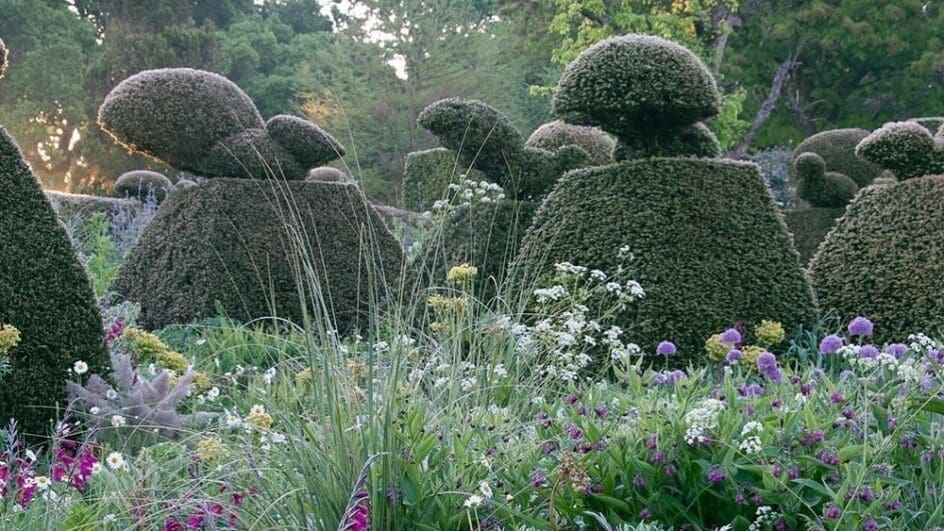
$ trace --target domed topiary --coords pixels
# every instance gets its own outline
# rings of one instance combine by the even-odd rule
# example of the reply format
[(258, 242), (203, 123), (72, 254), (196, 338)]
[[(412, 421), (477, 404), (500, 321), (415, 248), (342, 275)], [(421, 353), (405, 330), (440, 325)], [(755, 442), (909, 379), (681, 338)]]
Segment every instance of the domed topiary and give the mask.
[(923, 117), (919, 118), (912, 118), (906, 121), (915, 122), (932, 132), (938, 131), (944, 124), (944, 117)]
[(809, 152), (800, 155), (794, 162), (798, 178), (797, 195), (814, 207), (840, 208), (845, 206), (855, 195), (858, 191), (858, 187), (852, 179), (841, 173), (827, 172), (825, 163), (819, 155)]
[(716, 115), (720, 111), (721, 99), (715, 81), (707, 67), (692, 52), (677, 44), (657, 37), (645, 35), (629, 35), (607, 39), (592, 46), (566, 67), (553, 100), (554, 114), (572, 124), (598, 126), (620, 137), (640, 135), (648, 131), (683, 128)]
[(108, 364), (101, 323), (90, 283), (84, 269), (75, 255), (67, 235), (20, 151), (8, 134), (0, 127), (0, 240), (3, 249), (0, 253), (0, 326), (11, 325), (20, 331), (20, 343), (7, 353), (12, 368), (0, 384), (0, 425), (6, 426), (9, 419), (14, 418), (19, 422), (21, 433), (46, 436), (57, 413), (57, 406), (64, 409), (66, 396), (65, 382), (74, 363), (81, 360), (88, 364), (90, 373), (104, 374)]
[(703, 123), (697, 123), (685, 129), (654, 132), (645, 135), (622, 138), (617, 142), (611, 158), (616, 162), (654, 157), (676, 157), (687, 156), (709, 158), (716, 158), (722, 155), (721, 145), (713, 133)]
[(867, 185), (882, 172), (880, 167), (856, 156), (856, 146), (870, 133), (863, 129), (852, 128), (830, 130), (812, 135), (797, 146), (794, 151), (795, 159), (804, 153), (816, 153), (825, 162), (825, 171), (843, 174), (853, 180), (859, 188)]
[(891, 171), (901, 180), (932, 174), (944, 173), (944, 146), (937, 145), (935, 139), (927, 129), (915, 122), (902, 122), (888, 123), (861, 141), (856, 149), (856, 154), (861, 158)]
[(187, 179), (180, 179), (174, 186), (174, 190), (182, 190), (192, 188), (198, 186), (197, 182)]
[(9, 53), (2, 39), (0, 39), (0, 79), (2, 79), (8, 66), (8, 57)]
[(823, 311), (835, 311), (842, 319), (864, 314), (874, 322), (876, 335), (869, 340), (878, 343), (906, 338), (910, 333), (937, 333), (944, 322), (944, 226), (944, 176), (932, 175), (863, 189), (825, 240), (810, 264), (810, 274)]
[(161, 173), (145, 170), (128, 171), (121, 175), (117, 180), (114, 187), (114, 193), (117, 198), (132, 198), (141, 201), (146, 201), (149, 193), (153, 192), (157, 201), (161, 202), (170, 192), (174, 190), (174, 186), (168, 178)]
[[(175, 192), (165, 201), (120, 268), (111, 289), (142, 305), (139, 322), (151, 329), (217, 315), (217, 302), (230, 317), (240, 320), (279, 316), (302, 324), (303, 318), (299, 289), (311, 298), (309, 280), (302, 272), (307, 265), (317, 272), (325, 302), (341, 332), (355, 325), (372, 304), (366, 294), (394, 282), (401, 269), (401, 247), (384, 226), (383, 221), (365, 201), (355, 184), (292, 182), (274, 188), (244, 179), (212, 179), (199, 187)], [(319, 312), (316, 301), (308, 301), (308, 313)]]
[(44, 192), (54, 211), (59, 215), (60, 219), (65, 219), (71, 216), (79, 216), (86, 218), (95, 213), (102, 213), (110, 218), (122, 213), (126, 215), (132, 215), (138, 213), (143, 205), (136, 199), (127, 199), (75, 194), (46, 190)]
[(349, 182), (349, 180), (343, 172), (333, 167), (320, 167), (309, 170), (306, 181), (313, 182)]
[(527, 146), (541, 149), (553, 152), (562, 147), (570, 145), (574, 145), (584, 150), (588, 155), (587, 164), (595, 166), (607, 164), (612, 161), (612, 153), (615, 146), (615, 141), (599, 128), (573, 125), (559, 120), (544, 124), (534, 131), (526, 142)]
[(186, 68), (169, 68), (141, 72), (123, 81), (112, 90), (99, 110), (99, 126), (130, 150), (150, 156), (175, 168), (210, 177), (222, 177), (303, 179), (308, 168), (329, 162), (344, 154), (344, 150), (331, 136), (315, 125), (299, 118), (279, 115), (264, 123), (252, 100), (236, 85), (224, 77), (213, 73)]

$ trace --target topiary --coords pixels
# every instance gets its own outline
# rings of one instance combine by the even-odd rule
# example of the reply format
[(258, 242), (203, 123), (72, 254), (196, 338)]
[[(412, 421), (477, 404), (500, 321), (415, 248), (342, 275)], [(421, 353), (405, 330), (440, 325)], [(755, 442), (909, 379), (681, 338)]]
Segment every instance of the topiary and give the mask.
[(450, 184), (456, 184), (466, 179), (477, 181), (489, 180), (483, 173), (476, 169), (461, 164), (455, 152), (445, 148), (436, 148), (428, 150), (410, 153), (406, 157), (402, 190), (403, 202), (406, 208), (418, 212), (429, 211), (435, 202), (443, 199), (446, 195), (447, 189)]
[(341, 171), (332, 167), (320, 167), (309, 170), (308, 175), (305, 180), (311, 182), (339, 182), (344, 183), (349, 181), (348, 177)]
[(615, 146), (615, 141), (603, 131), (598, 128), (574, 125), (558, 120), (543, 125), (534, 131), (526, 142), (527, 146), (554, 152), (563, 146), (574, 145), (584, 150), (588, 155), (587, 163), (594, 166), (607, 164), (612, 161), (612, 153)]
[(814, 255), (821, 243), (845, 211), (845, 206), (840, 207), (810, 207), (785, 211), (784, 216), (787, 227), (792, 234), (794, 244), (800, 256), (801, 264), (807, 264)]
[(174, 190), (183, 190), (199, 186), (197, 183), (191, 180), (187, 179), (180, 179), (174, 186)]
[(944, 226), (944, 176), (933, 175), (865, 188), (849, 205), (844, 215), (822, 244), (810, 264), (809, 269), (822, 309), (836, 311), (843, 319), (863, 314), (874, 322), (876, 335), (869, 340), (878, 343), (902, 339), (910, 334), (939, 332), (944, 321)]
[(68, 193), (46, 190), (44, 192), (54, 211), (59, 215), (60, 219), (65, 219), (71, 216), (78, 216), (85, 218), (99, 212), (104, 214), (110, 218), (121, 214), (128, 215), (135, 215), (141, 210), (142, 206), (138, 200), (133, 200)]
[(3, 250), (0, 254), (0, 325), (11, 325), (20, 331), (20, 342), (7, 353), (12, 368), (0, 387), (0, 424), (5, 425), (12, 417), (18, 421), (22, 432), (33, 435), (46, 435), (57, 414), (57, 407), (65, 408), (65, 384), (74, 363), (81, 360), (87, 363), (90, 372), (103, 374), (108, 365), (101, 322), (90, 283), (84, 269), (75, 255), (67, 235), (24, 157), (10, 136), (0, 127), (0, 240)]
[(279, 115), (264, 123), (252, 100), (237, 86), (226, 78), (214, 73), (186, 68), (169, 68), (141, 72), (123, 81), (110, 92), (99, 110), (98, 121), (100, 127), (130, 150), (150, 156), (178, 169), (189, 171), (209, 177), (268, 177), (298, 180), (305, 178), (306, 169), (329, 162), (344, 154), (344, 149), (331, 136), (315, 125), (299, 118)]
[(824, 131), (811, 136), (798, 145), (794, 151), (795, 161), (802, 153), (816, 153), (825, 162), (825, 171), (843, 174), (853, 180), (859, 188), (867, 185), (881, 173), (881, 167), (860, 158), (856, 154), (856, 146), (870, 133), (863, 129), (851, 128)]
[(893, 172), (896, 177), (902, 180), (932, 174), (944, 173), (944, 136), (939, 131), (937, 139), (924, 127), (914, 121), (888, 123), (862, 140), (856, 148), (856, 154), (861, 158)]
[[(776, 319), (789, 328), (816, 321), (816, 310), (809, 284), (777, 208), (755, 164), (691, 157), (703, 153), (714, 154), (714, 138), (699, 122), (716, 114), (721, 106), (717, 88), (706, 67), (687, 49), (655, 37), (634, 35), (609, 39), (588, 49), (565, 69), (553, 105), (559, 117), (585, 125), (597, 125), (618, 137), (617, 158), (638, 158), (606, 166), (572, 171), (559, 180), (536, 214), (511, 271), (520, 286), (554, 275), (553, 263), (565, 261), (609, 271), (619, 266), (619, 249), (625, 245), (638, 257), (633, 270), (647, 292), (642, 303), (623, 310), (616, 320), (634, 326), (634, 341), (651, 351), (663, 340), (674, 341), (682, 355), (676, 359), (678, 364), (700, 357), (707, 337), (741, 319), (750, 328), (764, 319)], [(684, 158), (652, 158), (664, 152), (684, 154)]]
[(4, 42), (0, 38), (0, 79), (2, 79), (5, 73), (8, 66), (8, 57), (9, 53)]
[(163, 201), (166, 196), (174, 189), (174, 186), (168, 178), (161, 173), (145, 170), (137, 170), (124, 173), (115, 181), (114, 192), (115, 196), (119, 198), (132, 198), (141, 201), (146, 201), (149, 194), (153, 192), (158, 202)]
[(923, 117), (919, 118), (912, 118), (907, 121), (915, 122), (932, 132), (937, 131), (944, 125), (944, 117)]
[(620, 314), (618, 321), (627, 325), (641, 323), (633, 329), (634, 341), (652, 352), (660, 341), (671, 340), (679, 347), (679, 364), (698, 359), (707, 337), (741, 319), (749, 330), (763, 319), (776, 319), (791, 331), (799, 324), (812, 324), (817, 318), (810, 288), (779, 213), (754, 164), (729, 161), (682, 158), (653, 158), (570, 172), (562, 178), (536, 214), (512, 269), (516, 279), (526, 281), (525, 276), (542, 271), (552, 276), (554, 263), (564, 261), (612, 272), (619, 264), (618, 249), (626, 244), (637, 259), (632, 265), (637, 279), (646, 290), (646, 297)]
[[(174, 193), (164, 202), (119, 269), (112, 289), (141, 305), (140, 323), (151, 329), (217, 315), (217, 304), (228, 316), (242, 321), (276, 315), (302, 324), (305, 313), (321, 315), (320, 302), (313, 297), (305, 270), (310, 269), (317, 275), (324, 301), (334, 320), (329, 325), (343, 331), (361, 322), (359, 318), (369, 309), (368, 288), (380, 290), (394, 282), (400, 272), (401, 250), (395, 238), (385, 229), (382, 220), (366, 202), (355, 184), (316, 182), (287, 182), (275, 188), (244, 179), (213, 179), (198, 187)], [(300, 297), (307, 298), (307, 306), (299, 302)]]
[(819, 155), (809, 152), (800, 155), (794, 162), (798, 178), (797, 195), (814, 207), (840, 208), (845, 206), (855, 195), (858, 191), (858, 187), (852, 179), (841, 173), (827, 172), (825, 163)]

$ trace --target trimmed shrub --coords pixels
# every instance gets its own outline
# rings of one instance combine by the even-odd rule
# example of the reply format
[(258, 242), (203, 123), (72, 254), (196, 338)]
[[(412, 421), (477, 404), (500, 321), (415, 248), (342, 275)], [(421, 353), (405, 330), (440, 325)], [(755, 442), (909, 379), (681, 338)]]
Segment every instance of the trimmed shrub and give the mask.
[(688, 128), (653, 132), (643, 135), (619, 138), (612, 155), (613, 160), (619, 162), (654, 157), (690, 157), (719, 158), (722, 154), (721, 145), (713, 133), (703, 124), (699, 122)]
[(197, 182), (187, 179), (179, 179), (175, 185), (175, 190), (182, 190), (192, 188), (198, 186)]
[(124, 199), (87, 195), (75, 194), (46, 190), (45, 194), (55, 212), (63, 219), (75, 215), (85, 218), (95, 213), (105, 213), (109, 218), (121, 212), (130, 213), (137, 213), (141, 208), (141, 203), (137, 200)]
[(811, 136), (799, 144), (794, 151), (794, 157), (798, 158), (801, 154), (811, 152), (820, 156), (825, 163), (827, 172), (841, 173), (852, 179), (860, 187), (868, 185), (881, 171), (880, 167), (856, 156), (856, 146), (870, 133), (863, 129), (851, 128), (849, 129), (838, 129), (825, 131)]
[(0, 253), (0, 325), (12, 325), (20, 331), (20, 343), (8, 352), (11, 370), (0, 386), (0, 424), (5, 426), (10, 418), (16, 418), (23, 433), (45, 436), (57, 414), (56, 407), (65, 407), (66, 378), (75, 361), (82, 360), (88, 364), (90, 373), (104, 374), (108, 364), (100, 318), (88, 277), (75, 254), (68, 238), (24, 157), (10, 136), (0, 127), (0, 240), (3, 249)]
[(534, 131), (526, 142), (527, 146), (541, 149), (553, 152), (564, 146), (574, 145), (584, 150), (588, 155), (587, 165), (595, 166), (604, 165), (612, 162), (612, 153), (616, 143), (612, 138), (599, 128), (574, 125), (558, 120), (544, 124)]
[(877, 335), (869, 340), (880, 344), (885, 341), (899, 340), (917, 332), (938, 333), (944, 323), (944, 232), (944, 176), (934, 175), (864, 189), (849, 205), (845, 214), (820, 247), (809, 266), (813, 283), (823, 311), (834, 310), (844, 319), (863, 314), (873, 321)]
[(419, 212), (429, 211), (435, 202), (444, 198), (449, 184), (458, 183), (466, 179), (478, 181), (485, 181), (489, 180), (483, 173), (478, 170), (461, 164), (456, 153), (446, 148), (436, 148), (428, 150), (410, 153), (406, 158), (402, 191), (404, 204), (408, 209)]
[(827, 172), (825, 163), (821, 157), (814, 152), (801, 153), (794, 163), (798, 177), (797, 192), (798, 196), (814, 207), (840, 208), (845, 206), (858, 192), (858, 187), (852, 179), (841, 173)]
[(814, 207), (785, 211), (784, 216), (787, 227), (793, 235), (794, 245), (800, 256), (801, 263), (806, 264), (810, 261), (826, 236), (835, 225), (838, 218), (842, 216), (845, 211), (845, 206), (836, 208), (828, 207)]
[(174, 189), (174, 185), (167, 177), (160, 173), (146, 170), (136, 170), (127, 172), (121, 175), (117, 180), (114, 187), (114, 192), (117, 198), (132, 198), (141, 201), (145, 201), (148, 195), (152, 190), (158, 202), (163, 201), (168, 194)]
[(9, 53), (7, 48), (5, 44), (1, 38), (0, 40), (0, 79), (2, 79), (5, 73), (8, 66), (8, 59)]
[(932, 132), (938, 131), (944, 124), (944, 117), (923, 117), (919, 118), (912, 118), (906, 121), (915, 122)]
[[(286, 228), (286, 223), (297, 229), (309, 248), (304, 249), (319, 277), (324, 297), (341, 332), (360, 323), (359, 319), (368, 309), (369, 271), (382, 271), (389, 283), (399, 276), (402, 258), (399, 244), (385, 228), (382, 220), (367, 204), (354, 184), (289, 182), (276, 188), (241, 179), (213, 179), (201, 186), (170, 195), (146, 229), (119, 270), (112, 289), (141, 305), (140, 323), (151, 329), (217, 315), (216, 303), (232, 318), (240, 320), (277, 316), (301, 323), (304, 309), (299, 301), (299, 281), (296, 277), (301, 266), (297, 241)], [(308, 311), (313, 313), (315, 302), (309, 301)]]
[(681, 46), (658, 37), (643, 35), (629, 35), (607, 39), (592, 46), (566, 67), (553, 100), (554, 114), (572, 124), (597, 126), (620, 137), (631, 136), (657, 130), (683, 128), (716, 115), (720, 111), (721, 100), (715, 81), (707, 67), (692, 52)]
[(629, 267), (646, 291), (646, 298), (630, 306), (616, 321), (632, 327), (634, 340), (650, 352), (663, 340), (672, 340), (679, 348), (678, 364), (700, 358), (707, 337), (742, 320), (749, 331), (763, 319), (779, 320), (789, 331), (801, 324), (813, 324), (818, 318), (809, 284), (780, 215), (755, 164), (687, 158), (666, 158), (634, 161), (573, 171), (563, 177), (536, 214), (511, 273), (517, 278), (535, 274), (553, 275), (553, 263), (564, 261), (610, 271), (619, 266), (618, 250), (626, 244), (636, 258)]
[(349, 182), (348, 177), (341, 171), (332, 167), (320, 167), (309, 170), (308, 175), (305, 180), (311, 182), (338, 182), (342, 183)]
[(891, 171), (901, 180), (944, 172), (944, 149), (939, 149), (931, 133), (917, 122), (891, 122), (878, 129), (860, 142), (856, 149), (856, 154), (861, 158)]
[(186, 68), (169, 68), (141, 72), (123, 81), (107, 96), (98, 113), (99, 126), (129, 150), (147, 155), (175, 168), (210, 177), (265, 178), (304, 179), (308, 168), (329, 162), (344, 154), (344, 149), (333, 137), (315, 125), (300, 118), (279, 115), (264, 123), (252, 100), (237, 86), (226, 78), (214, 73)]

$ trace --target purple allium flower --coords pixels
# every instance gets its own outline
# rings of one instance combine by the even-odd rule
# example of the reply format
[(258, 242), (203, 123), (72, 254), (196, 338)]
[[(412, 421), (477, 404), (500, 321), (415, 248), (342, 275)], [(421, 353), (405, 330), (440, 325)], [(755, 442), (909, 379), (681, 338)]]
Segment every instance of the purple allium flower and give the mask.
[(645, 507), (640, 511), (639, 516), (642, 520), (647, 520), (651, 518), (652, 514), (651, 510), (647, 507)]
[(868, 517), (864, 522), (862, 527), (863, 531), (877, 531), (881, 528), (876, 521), (872, 517)]
[(567, 433), (570, 439), (575, 440), (579, 440), (583, 438), (583, 432), (575, 425), (571, 425), (567, 427)]
[(595, 411), (596, 415), (600, 418), (606, 418), (607, 414), (608, 414), (608, 410), (606, 406), (601, 404), (595, 407)]
[(667, 373), (667, 379), (668, 383), (673, 384), (683, 380), (687, 379), (687, 376), (685, 372), (681, 370), (673, 370)]
[(668, 464), (664, 469), (665, 474), (669, 476), (674, 476), (677, 472), (677, 468), (672, 464)]
[(929, 351), (927, 355), (927, 359), (932, 362), (939, 364), (944, 364), (944, 350), (933, 349)]
[(743, 355), (741, 351), (736, 349), (731, 349), (726, 356), (725, 359), (728, 364), (733, 364), (738, 362), (743, 359)]
[(762, 386), (755, 383), (753, 383), (746, 386), (742, 386), (739, 390), (739, 394), (745, 397), (754, 397), (763, 395), (764, 390)]
[(774, 382), (780, 382), (783, 380), (783, 376), (777, 364), (777, 360), (774, 354), (765, 351), (759, 355), (756, 364), (759, 372), (768, 380)]
[(658, 372), (652, 375), (651, 384), (654, 385), (663, 385), (668, 382), (668, 379), (664, 373)]
[(644, 477), (640, 474), (636, 474), (633, 480), (633, 485), (638, 488), (644, 487), (646, 483)]
[(873, 335), (873, 323), (865, 317), (860, 316), (853, 319), (848, 326), (848, 331), (851, 336), (858, 336), (865, 337)]
[(674, 355), (678, 352), (675, 344), (669, 341), (662, 341), (657, 347), (656, 352), (658, 355), (669, 356)]
[(885, 349), (886, 352), (896, 357), (897, 359), (901, 359), (907, 352), (909, 348), (907, 345), (900, 343), (893, 343), (886, 346)]
[(837, 352), (843, 345), (844, 341), (839, 335), (828, 335), (821, 340), (819, 347), (820, 352), (823, 354), (831, 354)]
[(721, 336), (721, 341), (726, 344), (731, 345), (736, 345), (741, 343), (742, 339), (740, 332), (736, 328), (731, 328), (723, 332)]
[(575, 404), (577, 402), (578, 398), (573, 394), (569, 394), (567, 395), (566, 395), (564, 400), (566, 404), (571, 405)]
[(533, 488), (537, 488), (545, 484), (546, 480), (546, 475), (541, 471), (536, 470), (532, 474), (530, 479), (530, 483)]
[(873, 345), (869, 344), (861, 347), (859, 351), (859, 357), (865, 359), (873, 359), (877, 358), (879, 354), (879, 350)]
[(707, 479), (711, 484), (716, 485), (720, 483), (725, 480), (725, 475), (723, 469), (718, 466), (714, 466), (708, 471), (707, 475)]
[(828, 519), (834, 520), (840, 518), (841, 514), (841, 510), (838, 506), (834, 504), (829, 504), (826, 508), (824, 512), (824, 516)]

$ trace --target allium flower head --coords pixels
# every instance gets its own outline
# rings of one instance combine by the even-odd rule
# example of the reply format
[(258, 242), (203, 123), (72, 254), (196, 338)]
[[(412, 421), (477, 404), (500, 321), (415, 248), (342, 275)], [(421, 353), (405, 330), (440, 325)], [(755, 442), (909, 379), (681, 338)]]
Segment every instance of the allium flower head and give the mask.
[(709, 482), (714, 485), (718, 484), (724, 481), (725, 477), (724, 471), (719, 467), (715, 465), (707, 474), (707, 478)]
[(873, 335), (873, 323), (865, 317), (860, 316), (853, 319), (848, 326), (848, 331), (851, 336), (858, 336), (865, 337)]
[(894, 356), (898, 359), (901, 359), (909, 349), (907, 345), (900, 343), (894, 343), (886, 346), (884, 351)]
[(725, 358), (728, 364), (735, 364), (743, 359), (743, 355), (741, 351), (736, 349), (731, 349), (728, 353)]
[(670, 341), (662, 341), (657, 347), (656, 352), (658, 355), (662, 355), (666, 356), (675, 355), (677, 351), (676, 345)]
[(865, 345), (860, 348), (859, 353), (859, 358), (874, 359), (879, 356), (879, 351), (874, 345), (868, 344), (870, 345)]
[(723, 332), (721, 336), (721, 340), (725, 343), (729, 345), (736, 345), (741, 343), (742, 339), (740, 332), (734, 328), (730, 328)]
[(837, 352), (843, 345), (843, 339), (837, 335), (828, 335), (821, 340), (819, 347), (820, 352), (823, 354), (831, 354)]

